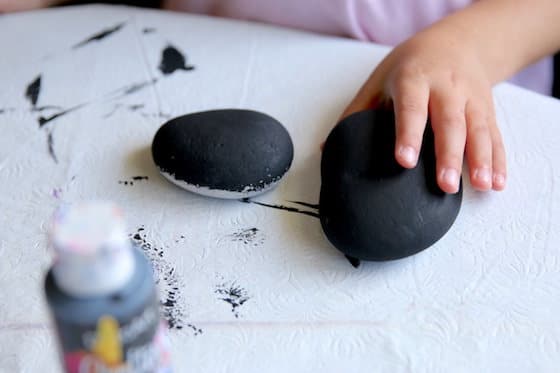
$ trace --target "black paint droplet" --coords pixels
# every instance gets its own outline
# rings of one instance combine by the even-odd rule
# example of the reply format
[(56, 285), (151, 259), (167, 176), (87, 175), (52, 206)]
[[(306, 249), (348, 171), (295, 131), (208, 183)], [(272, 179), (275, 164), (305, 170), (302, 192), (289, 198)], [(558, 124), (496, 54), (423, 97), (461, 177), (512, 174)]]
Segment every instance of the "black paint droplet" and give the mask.
[(25, 92), (25, 96), (31, 103), (33, 107), (35, 107), (37, 103), (40, 92), (41, 86), (41, 75), (40, 75), (28, 85)]
[(194, 69), (194, 66), (186, 65), (186, 58), (182, 53), (172, 46), (167, 46), (162, 53), (162, 59), (158, 69), (165, 75), (173, 74), (176, 70), (183, 70), (188, 71)]
[(231, 306), (231, 312), (234, 314), (235, 318), (239, 318), (239, 313), (238, 308), (248, 301), (250, 298), (247, 293), (245, 289), (239, 286), (235, 282), (231, 282), (233, 283), (227, 284), (223, 283), (218, 285), (215, 290), (216, 294), (220, 295), (219, 299), (227, 303)]
[(56, 164), (58, 161), (56, 154), (54, 150), (54, 141), (52, 131), (49, 131), (47, 135), (47, 140), (48, 150), (49, 154)]
[(122, 185), (128, 185), (133, 186), (135, 181), (149, 180), (149, 177), (147, 176), (135, 176), (128, 180), (119, 180), (118, 183)]
[(153, 33), (157, 30), (156, 29), (152, 27), (146, 27), (141, 31), (145, 34), (148, 34)]
[(72, 49), (76, 49), (95, 41), (99, 41), (115, 33), (120, 30), (125, 26), (125, 22), (118, 24), (114, 27), (103, 30), (87, 38), (81, 42), (80, 42), (72, 47)]
[(230, 235), (233, 242), (241, 242), (246, 245), (250, 245), (257, 246), (264, 242), (264, 237), (259, 233), (259, 229), (255, 227), (251, 228), (241, 229)]
[(345, 255), (346, 258), (354, 268), (358, 268), (361, 264), (361, 263), (360, 259), (354, 258), (347, 255)]

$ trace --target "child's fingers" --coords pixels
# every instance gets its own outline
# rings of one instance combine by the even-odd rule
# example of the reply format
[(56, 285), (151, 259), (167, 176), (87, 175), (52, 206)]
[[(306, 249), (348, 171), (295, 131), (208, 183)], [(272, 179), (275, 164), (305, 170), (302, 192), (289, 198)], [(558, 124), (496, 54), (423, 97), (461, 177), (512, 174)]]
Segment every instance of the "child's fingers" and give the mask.
[(398, 163), (407, 168), (412, 168), (416, 166), (428, 115), (429, 87), (426, 81), (422, 79), (407, 79), (405, 80), (397, 80), (390, 88), (395, 114), (396, 135), (395, 150), (395, 157)]
[(502, 190), (505, 188), (507, 176), (507, 170), (505, 150), (500, 132), (496, 123), (495, 122), (495, 116), (492, 116), (493, 120), (490, 126), (490, 134), (492, 143), (493, 155), (493, 171), (492, 188), (497, 191)]
[(429, 108), (432, 126), (434, 133), (435, 144), (437, 179), (438, 184), (443, 191), (449, 193), (455, 193), (458, 191), (466, 139), (465, 108), (465, 102), (459, 96), (449, 96), (449, 90), (446, 90), (442, 93), (432, 92), (430, 99)]
[(467, 125), (466, 151), (470, 174), (471, 185), (476, 189), (483, 191), (489, 190), (492, 186), (493, 170), (493, 160), (492, 141), (489, 126), (491, 121), (489, 112), (483, 102), (469, 101), (466, 106), (465, 112)]

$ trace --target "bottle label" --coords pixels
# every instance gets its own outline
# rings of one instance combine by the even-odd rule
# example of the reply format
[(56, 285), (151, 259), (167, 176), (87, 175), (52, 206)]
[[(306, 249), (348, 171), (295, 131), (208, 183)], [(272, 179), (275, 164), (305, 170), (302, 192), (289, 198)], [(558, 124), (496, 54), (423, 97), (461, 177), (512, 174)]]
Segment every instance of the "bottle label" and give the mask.
[(104, 316), (99, 319), (96, 325), (89, 329), (83, 330), (81, 334), (81, 348), (70, 350), (64, 347), (64, 362), (67, 373), (171, 373), (171, 362), (168, 342), (166, 336), (166, 326), (160, 321), (158, 308), (148, 307), (139, 315), (126, 324), (120, 325), (116, 319), (110, 316)]

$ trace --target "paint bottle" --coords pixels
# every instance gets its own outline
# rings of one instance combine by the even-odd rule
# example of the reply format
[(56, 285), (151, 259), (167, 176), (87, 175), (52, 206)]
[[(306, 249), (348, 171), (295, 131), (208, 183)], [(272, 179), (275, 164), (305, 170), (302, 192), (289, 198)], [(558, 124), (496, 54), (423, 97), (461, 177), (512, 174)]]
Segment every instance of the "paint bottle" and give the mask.
[(45, 279), (45, 290), (47, 300), (57, 332), (64, 369), (69, 373), (171, 373), (169, 350), (165, 336), (165, 327), (160, 318), (158, 293), (154, 281), (151, 265), (138, 248), (134, 246), (126, 233), (123, 215), (119, 209), (112, 204), (91, 202), (61, 208), (55, 213), (50, 236), (50, 243), (55, 253), (55, 260)]

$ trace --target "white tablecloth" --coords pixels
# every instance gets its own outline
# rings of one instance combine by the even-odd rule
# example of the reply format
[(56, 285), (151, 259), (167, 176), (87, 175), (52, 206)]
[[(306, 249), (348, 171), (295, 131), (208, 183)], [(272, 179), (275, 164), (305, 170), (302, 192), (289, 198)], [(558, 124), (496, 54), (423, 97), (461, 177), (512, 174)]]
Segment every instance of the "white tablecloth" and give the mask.
[[(496, 111), (508, 152), (509, 184), (503, 193), (477, 193), (465, 182), (464, 203), (454, 226), (437, 244), (416, 256), (389, 263), (365, 263), (356, 270), (323, 236), (318, 219), (310, 215), (241, 202), (208, 199), (187, 193), (164, 180), (153, 165), (149, 149), (155, 131), (168, 118), (196, 111), (219, 108), (249, 108), (273, 115), (287, 127), (294, 141), (295, 157), (292, 169), (277, 189), (254, 200), (316, 213), (314, 208), (289, 201), (317, 204), (320, 185), (320, 145), (346, 104), (388, 49), (380, 46), (248, 23), (124, 7), (88, 6), (0, 16), (0, 372), (54, 372), (59, 366), (54, 336), (42, 291), (43, 278), (52, 258), (46, 241), (50, 216), (58, 204), (86, 199), (109, 199), (121, 205), (127, 214), (130, 233), (143, 245), (157, 270), (164, 313), (171, 324), (170, 336), (176, 372), (558, 372), (560, 368), (560, 102), (505, 84), (495, 89)], [(162, 50), (170, 45), (184, 55), (194, 71), (178, 70), (165, 76), (159, 68)], [(180, 290), (174, 298), (170, 293), (174, 286)]]

